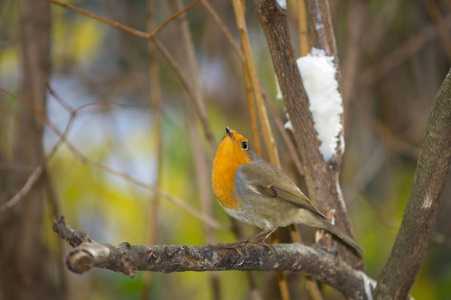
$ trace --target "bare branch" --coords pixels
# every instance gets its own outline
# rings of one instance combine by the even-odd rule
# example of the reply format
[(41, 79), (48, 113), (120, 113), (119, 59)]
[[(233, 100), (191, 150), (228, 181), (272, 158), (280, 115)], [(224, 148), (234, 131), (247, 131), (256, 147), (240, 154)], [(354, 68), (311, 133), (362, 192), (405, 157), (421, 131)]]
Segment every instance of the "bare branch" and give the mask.
[(85, 233), (75, 231), (65, 224), (63, 216), (58, 220), (54, 219), (53, 230), (75, 248), (66, 255), (66, 264), (70, 270), (77, 273), (84, 273), (93, 267), (104, 268), (133, 277), (137, 275), (136, 271), (165, 272), (163, 273), (194, 271), (198, 272), (211, 271), (227, 271), (231, 270), (246, 271), (289, 271), (298, 272), (311, 277), (333, 287), (341, 292), (347, 297), (355, 299), (365, 299), (365, 282), (375, 283), (363, 273), (354, 269), (337, 256), (329, 253), (321, 249), (317, 249), (300, 244), (281, 244), (273, 245), (271, 249), (263, 245), (253, 244), (238, 246), (238, 250), (245, 254), (241, 258), (237, 251), (228, 244), (221, 244), (202, 246), (153, 245), (149, 246), (138, 245), (134, 246), (126, 243), (115, 246), (98, 242)]
[(245, 61), (244, 55), (240, 48), (233, 38), (232, 35), (226, 26), (224, 22), (219, 16), (207, 0), (201, 0), (203, 5), (212, 16), (214, 20), (217, 24), (226, 37), (232, 47), (240, 60), (244, 65)]
[[(47, 1), (69, 9), (86, 16), (117, 28), (130, 34), (152, 41), (172, 68), (181, 82), (182, 86), (186, 92), (188, 97), (188, 100), (194, 103), (195, 110), (199, 118), (203, 128), (205, 137), (209, 142), (211, 150), (216, 148), (216, 142), (207, 118), (205, 109), (202, 109), (199, 105), (185, 75), (183, 73), (177, 62), (163, 44), (155, 36), (132, 28), (122, 24), (94, 14), (78, 8), (64, 2), (57, 0), (47, 0)], [(196, 1), (181, 11), (183, 12), (190, 8), (198, 2)], [(176, 17), (178, 17), (178, 13), (169, 19), (170, 22)]]
[[(294, 128), (293, 133), (301, 157), (310, 198), (316, 202), (322, 211), (326, 212), (332, 209), (336, 210), (337, 225), (352, 236), (350, 224), (339, 183), (339, 174), (342, 154), (338, 151), (331, 163), (325, 162), (319, 151), (319, 142), (313, 123), (313, 118), (309, 108), (308, 98), (304, 89), (300, 73), (296, 61), (288, 26), (286, 12), (279, 7), (275, 1), (269, 0), (254, 0), (258, 15), (267, 40), (273, 63), (284, 99), (284, 103), (290, 116)], [(365, 268), (362, 259), (342, 245), (338, 247), (340, 255), (348, 262), (357, 268)], [(322, 33), (321, 43), (327, 43), (333, 38), (331, 29)], [(324, 49), (328, 49), (329, 53), (334, 53), (335, 45), (320, 47)], [(329, 28), (331, 22), (325, 22), (323, 26)], [(322, 30), (322, 26), (317, 26)]]
[(112, 21), (108, 19), (102, 17), (78, 8), (65, 2), (64, 2), (57, 0), (47, 0), (47, 1), (74, 11), (81, 14), (104, 23), (115, 27), (131, 34), (145, 39), (149, 39), (150, 38), (150, 34), (137, 30), (122, 24), (118, 22)]
[(8, 209), (13, 207), (23, 199), (23, 197), (27, 195), (30, 190), (41, 177), (45, 168), (45, 164), (46, 160), (45, 161), (38, 165), (38, 166), (32, 173), (28, 178), (23, 187), (19, 190), (18, 190), (16, 194), (5, 203), (4, 204), (0, 206), (0, 213), (1, 213)]
[(152, 40), (158, 33), (160, 31), (169, 23), (173, 21), (175, 19), (179, 17), (187, 11), (195, 6), (200, 0), (195, 0), (190, 4), (176, 13), (174, 14), (165, 21), (159, 26), (155, 30), (151, 35)]
[[(6, 210), (16, 205), (23, 197), (27, 195), (30, 190), (38, 181), (41, 177), (45, 170), (46, 163), (51, 159), (65, 140), (68, 132), (72, 124), (75, 114), (71, 114), (71, 117), (67, 124), (65, 129), (57, 142), (43, 160), (34, 170), (28, 178), (23, 187), (18, 190), (16, 194), (5, 203), (0, 206), (0, 214)], [(8, 90), (0, 86), (0, 91), (4, 92), (13, 97), (15, 97), (15, 94)]]
[[(27, 99), (1, 86), (0, 87), (0, 91), (4, 92), (8, 94), (29, 107), (37, 117), (47, 125), (60, 139), (69, 149), (76, 159), (80, 160), (82, 163), (86, 163), (108, 172), (124, 179), (147, 190), (158, 194), (186, 211), (212, 227), (225, 230), (229, 228), (209, 216), (204, 214), (192, 206), (182, 199), (173, 195), (167, 193), (155, 187), (146, 184), (128, 175), (114, 170), (105, 165), (96, 162), (83, 155), (79, 150), (68, 141), (65, 137), (47, 117), (40, 109), (35, 106)], [(98, 103), (88, 103), (71, 112), (71, 115), (77, 116), (80, 111), (84, 108), (100, 104)], [(123, 105), (111, 102), (104, 102), (101, 104), (110, 104), (123, 106)]]
[(270, 162), (279, 167), (280, 167), (280, 161), (277, 148), (275, 142), (270, 126), (267, 112), (264, 104), (261, 90), (252, 56), (250, 42), (246, 26), (245, 17), (245, 9), (242, 1), (238, 0), (233, 0), (232, 2), (241, 42), (241, 46), (245, 59), (245, 64), (249, 77), (249, 81), (252, 87), (252, 92), (253, 92), (258, 115), (260, 122), (263, 140), (268, 156)]
[(442, 15), (438, 6), (435, 0), (424, 0), (425, 4), (430, 16), (433, 20), (436, 31), (440, 38), (443, 45), (445, 51), (448, 57), (448, 62), (451, 62), (451, 40)]
[(436, 97), (427, 126), (421, 154), (419, 159), (412, 189), (403, 217), (401, 225), (389, 258), (377, 286), (375, 292), (377, 299), (405, 299), (414, 282), (429, 243), (436, 217), (441, 201), (441, 197), (451, 162), (451, 82), (451, 69), (450, 69)]
[[(426, 26), (414, 36), (409, 39), (397, 48), (380, 60), (371, 68), (364, 71), (360, 77), (359, 86), (360, 91), (366, 91), (369, 87), (377, 82), (401, 65), (412, 56), (416, 54), (431, 41), (437, 38), (437, 32), (432, 24)], [(444, 25), (448, 31), (451, 27), (451, 14), (444, 19)]]
[(311, 39), (312, 47), (325, 50), (328, 56), (333, 56), (335, 65), (338, 73), (336, 74), (337, 80), (341, 86), (341, 72), (339, 66), (339, 62), (338, 55), (332, 23), (330, 14), (328, 1), (322, 0), (306, 0), (309, 27), (308, 28)]

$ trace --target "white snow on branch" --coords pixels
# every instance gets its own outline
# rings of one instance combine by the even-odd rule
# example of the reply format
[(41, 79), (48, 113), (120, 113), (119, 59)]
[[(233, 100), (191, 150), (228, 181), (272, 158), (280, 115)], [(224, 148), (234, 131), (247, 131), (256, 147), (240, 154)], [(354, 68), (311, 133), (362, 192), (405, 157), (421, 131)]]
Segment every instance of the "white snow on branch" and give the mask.
[(277, 91), (276, 99), (279, 100), (283, 100), (283, 97), (280, 87), (278, 80), (277, 74), (275, 74), (276, 89)]
[(284, 125), (284, 127), (286, 130), (290, 130), (293, 131), (293, 127), (288, 113), (286, 113), (287, 121)]
[[(279, 100), (283, 100), (283, 97), (278, 80), (277, 74), (275, 74), (275, 79), (277, 92), (276, 99)], [(286, 113), (287, 121), (284, 125), (284, 127), (286, 130), (290, 130), (293, 131), (293, 127), (288, 113)]]
[(318, 24), (315, 24), (315, 29), (318, 31), (324, 28), (324, 25), (320, 23), (316, 23)]
[(362, 277), (364, 284), (364, 289), (366, 297), (369, 300), (373, 300), (373, 298), (372, 291), (376, 288), (377, 284), (377, 282), (367, 276), (364, 272), (361, 271), (357, 271)]
[(287, 8), (286, 0), (276, 0), (278, 5), (281, 9), (286, 10)]
[(332, 57), (327, 56), (324, 50), (312, 48), (311, 53), (298, 59), (297, 63), (303, 80), (303, 84), (309, 99), (310, 107), (313, 117), (315, 130), (318, 132), (318, 137), (321, 143), (320, 147), (320, 151), (326, 161), (330, 161), (335, 156), (338, 140), (338, 136), (342, 130), (341, 115), (343, 113), (342, 98), (338, 90), (338, 83), (335, 78), (336, 70)]

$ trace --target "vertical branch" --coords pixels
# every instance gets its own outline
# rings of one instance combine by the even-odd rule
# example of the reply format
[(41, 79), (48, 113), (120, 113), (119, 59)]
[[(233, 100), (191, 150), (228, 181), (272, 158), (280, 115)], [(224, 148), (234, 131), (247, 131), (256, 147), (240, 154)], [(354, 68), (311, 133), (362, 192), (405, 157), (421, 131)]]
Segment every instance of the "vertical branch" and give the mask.
[[(197, 123), (195, 119), (188, 117), (195, 113), (195, 107), (188, 102), (189, 111), (187, 120), (188, 124), (188, 132), (192, 143), (196, 178), (201, 204), (202, 212), (211, 217), (213, 213), (211, 202), (212, 204), (211, 194), (209, 189), (204, 188), (210, 184), (208, 173), (209, 173), (205, 155), (197, 127)], [(189, 25), (185, 13), (177, 21), (178, 28), (181, 33), (181, 37), (182, 51), (180, 51), (180, 56), (184, 56), (186, 62), (185, 73), (189, 74), (190, 86), (194, 94), (195, 99), (202, 112), (206, 112), (206, 108), (199, 81), (199, 74), (195, 57), (195, 49), (191, 34), (189, 29)], [(214, 299), (221, 299), (219, 276), (219, 272), (213, 272), (209, 274)], [(211, 244), (216, 242), (216, 236), (213, 228), (204, 224), (207, 243)], [(182, 9), (182, 4), (181, 0), (170, 0), (168, 2), (174, 14)], [(211, 149), (212, 154), (213, 156), (213, 149)]]
[[(245, 6), (243, 0), (232, 0), (236, 20), (241, 42), (241, 47), (244, 54), (245, 61), (245, 65), (243, 68), (245, 71), (244, 77), (249, 77), (260, 122), (262, 131), (263, 139), (265, 143), (265, 147), (270, 161), (276, 166), (281, 167), (277, 149), (274, 138), (272, 134), (267, 113), (259, 83), (256, 73), (256, 71), (251, 52), (249, 38), (246, 27), (245, 16)], [(280, 292), (282, 299), (289, 299), (289, 293), (287, 281), (283, 273), (279, 272), (277, 273)], [(256, 140), (259, 136), (254, 134)]]
[[(163, 156), (163, 142), (161, 132), (162, 128), (161, 123), (161, 90), (159, 68), (157, 55), (157, 49), (151, 40), (148, 41), (149, 57), (149, 92), (150, 98), (149, 98), (152, 109), (152, 117), (153, 121), (152, 128), (152, 137), (155, 148), (155, 153), (156, 159), (155, 166), (156, 174), (155, 187), (159, 189), (162, 184), (163, 166), (162, 168)], [(149, 245), (155, 244), (157, 239), (158, 215), (160, 203), (160, 195), (156, 192), (151, 195), (148, 219), (149, 224), (148, 241)], [(155, 1), (147, 0), (146, 3), (147, 31), (152, 32), (155, 28)], [(152, 272), (145, 272), (144, 276), (141, 296), (143, 300), (149, 298), (149, 290), (152, 279)]]
[(274, 138), (272, 134), (268, 118), (264, 104), (257, 76), (256, 71), (251, 52), (250, 43), (246, 27), (245, 19), (244, 2), (241, 0), (232, 0), (234, 10), (241, 41), (241, 46), (244, 54), (246, 67), (249, 73), (250, 80), (256, 104), (258, 115), (260, 121), (262, 134), (265, 144), (265, 146), (270, 162), (280, 167), (280, 162), (277, 149)]
[[(300, 48), (300, 56), (306, 56), (310, 51), (310, 45), (308, 31), (306, 9), (305, 0), (297, 0), (298, 10), (298, 16), (297, 21), (299, 36)], [(322, 300), (323, 298), (318, 286), (317, 282), (308, 277), (305, 277), (305, 282), (308, 293), (311, 299), (316, 300)], [(303, 174), (302, 170), (302, 166), (298, 157), (297, 152), (292, 144), (291, 139), (287, 135), (282, 125), (281, 132), (285, 142), (289, 150), (293, 157), (295, 165), (298, 170), (300, 174)], [(299, 231), (296, 226), (290, 225), (288, 228), (292, 241), (298, 243), (302, 243), (302, 238)], [(280, 119), (279, 121), (276, 117), (275, 119), (277, 126), (281, 127), (281, 124), (279, 124)]]
[(427, 125), (421, 154), (419, 158), (412, 188), (404, 213), (400, 228), (388, 260), (382, 272), (375, 291), (375, 298), (380, 299), (405, 299), (414, 282), (428, 246), (439, 207), (442, 200), (441, 197), (447, 176), (449, 172), (451, 163), (451, 82), (451, 69), (450, 69), (435, 99)]
[(294, 163), (295, 167), (299, 174), (299, 175), (303, 175), (303, 170), (299, 155), (297, 150), (292, 140), (287, 131), (284, 127), (284, 125), (282, 121), (278, 115), (275, 109), (272, 105), (268, 96), (262, 88), (263, 98), (276, 126), (277, 127), (282, 138), (287, 147), (289, 153)]
[(353, 103), (352, 98), (355, 92), (357, 79), (358, 79), (357, 72), (362, 54), (362, 42), (365, 32), (366, 34), (367, 12), (367, 5), (366, 1), (360, 0), (355, 0), (350, 2), (349, 15), (347, 27), (347, 36), (348, 36), (343, 66), (343, 73), (342, 92), (345, 115), (344, 121), (345, 129), (350, 127), (350, 122), (353, 118)]
[[(321, 211), (325, 212), (335, 208), (336, 225), (352, 236), (350, 225), (339, 183), (339, 177), (341, 158), (341, 150), (336, 154), (332, 162), (326, 162), (319, 151), (320, 144), (313, 123), (313, 119), (309, 107), (308, 98), (304, 89), (291, 42), (285, 11), (279, 7), (274, 0), (255, 0), (258, 16), (264, 30), (281, 90), (284, 97), (284, 101), (294, 128), (293, 132), (295, 140), (301, 155), (305, 176), (310, 198), (318, 203)], [(358, 254), (349, 250), (344, 244), (337, 244), (339, 254), (348, 262), (357, 268), (364, 268), (363, 261)], [(330, 29), (328, 34), (322, 33), (324, 41), (333, 40)], [(323, 49), (335, 50), (335, 44), (331, 45), (324, 45)], [(316, 17), (325, 15), (321, 13), (313, 15)], [(322, 25), (328, 27), (329, 22)], [(315, 41), (314, 46), (319, 43)]]
[(258, 122), (255, 109), (255, 104), (253, 95), (253, 91), (251, 83), (249, 76), (249, 73), (246, 67), (245, 63), (242, 63), (243, 72), (244, 76), (244, 80), (246, 95), (249, 111), (251, 125), (253, 136), (253, 146), (256, 154), (261, 157), (262, 155), (262, 151), (260, 143), (260, 139)]
[(338, 54), (336, 46), (335, 37), (333, 30), (328, 1), (326, 0), (306, 0), (308, 15), (308, 24), (309, 34), (311, 38), (312, 47), (325, 50), (327, 55), (334, 57), (334, 61), (337, 71), (337, 79), (340, 84), (341, 76), (339, 65)]
[[(57, 271), (57, 275), (59, 287), (58, 293), (57, 297), (61, 299), (67, 298), (68, 292), (68, 288), (67, 275), (64, 262), (64, 250), (61, 238), (59, 241), (56, 241), (56, 249)], [(52, 179), (49, 173), (46, 168), (43, 173), (43, 177), (45, 192), (46, 198), (47, 196), (52, 218), (53, 217), (56, 217), (61, 215), (60, 203), (58, 197), (52, 184)], [(46, 158), (49, 158), (48, 153)]]
[[(45, 299), (55, 297), (54, 293), (42, 287), (56, 285), (47, 268), (49, 258), (47, 249), (42, 238), (42, 226), (44, 207), (42, 181), (32, 187), (28, 193), (16, 207), (4, 212), (0, 218), (0, 283), (0, 299), (25, 299), (40, 298)], [(44, 111), (46, 106), (46, 83), (49, 79), (51, 67), (50, 49), (51, 37), (50, 4), (44, 1), (22, 0), (20, 4), (20, 39), (22, 72), (22, 95), (31, 101), (33, 105)], [(17, 105), (16, 125), (13, 138), (13, 155), (14, 165), (19, 166), (27, 170), (36, 168), (44, 159), (44, 151), (42, 142), (43, 130), (43, 124), (26, 105)], [(1, 191), (0, 205), (23, 186), (29, 175), (23, 176), (13, 171), (9, 172), (0, 172), (1, 182), (6, 182), (5, 189)]]
[(306, 56), (310, 51), (310, 46), (307, 22), (307, 17), (305, 0), (298, 0), (298, 28), (300, 40), (300, 56)]
[(443, 45), (445, 51), (448, 58), (448, 62), (451, 63), (451, 41), (448, 30), (446, 28), (445, 23), (441, 14), (438, 6), (435, 0), (424, 0), (428, 11), (434, 23), (434, 25)]
[(199, 101), (196, 98), (192, 90), (188, 80), (185, 75), (176, 61), (172, 56), (164, 45), (156, 38), (150, 38), (161, 54), (167, 61), (170, 66), (174, 69), (175, 73), (178, 77), (187, 96), (186, 98), (190, 105), (192, 104), (203, 128), (205, 137), (209, 144), (212, 154), (216, 148), (216, 143), (214, 137), (207, 115), (206, 110), (202, 108)]
[(243, 71), (244, 77), (244, 82), (250, 118), (253, 135), (253, 146), (255, 151), (260, 157), (262, 154), (261, 146), (259, 138), (259, 130), (257, 116), (255, 110), (255, 101), (254, 101), (252, 85), (250, 80), (249, 73), (247, 69), (244, 56), (241, 50), (235, 42), (233, 38), (223, 22), (208, 2), (207, 0), (202, 0), (201, 2), (210, 14), (214, 19), (221, 29), (234, 50), (238, 56), (242, 64)]

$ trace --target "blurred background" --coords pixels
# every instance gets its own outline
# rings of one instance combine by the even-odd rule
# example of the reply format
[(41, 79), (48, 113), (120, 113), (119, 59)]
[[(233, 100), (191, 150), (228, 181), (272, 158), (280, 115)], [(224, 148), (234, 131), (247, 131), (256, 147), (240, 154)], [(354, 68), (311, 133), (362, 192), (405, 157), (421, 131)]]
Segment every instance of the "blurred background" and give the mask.
[[(43, 140), (44, 155), (54, 152), (47, 162), (45, 181), (35, 183), (42, 186), (43, 203), (42, 218), (35, 227), (39, 240), (43, 243), (42, 272), (47, 281), (45, 289), (50, 298), (125, 299), (145, 297), (156, 299), (250, 299), (251, 293), (247, 272), (144, 274), (132, 279), (106, 270), (94, 269), (82, 275), (73, 274), (65, 268), (64, 257), (70, 248), (51, 231), (53, 214), (64, 215), (68, 224), (91, 235), (95, 240), (108, 243), (200, 245), (238, 240), (231, 230), (215, 229), (177, 205), (138, 185), (124, 175), (177, 197), (226, 226), (231, 226), (230, 220), (214, 198), (210, 185), (210, 172), (214, 153), (178, 75), (156, 48), (143, 39), (57, 5), (51, 5), (51, 74), (47, 93), (46, 114), (54, 129), (44, 125)], [(428, 117), (436, 93), (451, 65), (451, 4), (443, 0), (391, 1), (330, 0), (330, 7), (342, 73), (346, 149), (342, 167), (342, 188), (356, 239), (366, 251), (364, 258), (368, 275), (377, 280), (391, 250), (410, 191)], [(252, 133), (241, 62), (237, 54), (210, 12), (201, 1), (186, 13), (186, 17), (173, 20), (158, 33), (157, 37), (179, 64), (202, 103), (217, 145), (227, 125), (255, 140)], [(451, 295), (451, 200), (451, 185), (449, 175), (432, 240), (411, 293), (415, 299), (448, 299)], [(144, 32), (154, 29), (191, 1), (73, 0), (69, 4)], [(7, 179), (14, 175), (26, 180), (36, 167), (25, 167), (17, 163), (14, 144), (20, 133), (20, 109), (26, 105), (15, 96), (2, 92), (0, 98), (0, 205), (6, 203), (17, 191), (6, 188)], [(19, 95), (24, 76), (21, 52), (20, 1), (0, 1), (0, 86)], [(278, 117), (285, 123), (286, 119), (282, 101), (277, 100), (274, 71), (265, 38), (251, 1), (246, 1), (246, 21), (258, 77), (264, 88)], [(232, 5), (229, 1), (209, 1), (211, 6), (238, 45), (239, 37)], [(255, 273), (256, 289), (263, 299), (278, 299), (279, 295), (275, 273)], [(283, 168), (295, 180), (301, 181), (272, 115), (269, 116)], [(288, 0), (288, 14), (293, 42), (299, 54), (298, 1)], [(300, 275), (287, 273), (292, 299), (306, 299), (308, 295)], [(10, 210), (18, 210), (23, 203), (19, 202), (16, 206), (0, 213), (0, 235), (15, 221), (6, 217)], [(340, 299), (342, 295), (323, 285), (325, 299)], [(57, 144), (60, 138), (54, 131), (64, 132), (70, 121), (67, 139), (70, 144)], [(0, 242), (0, 249), (16, 243), (18, 236), (6, 239), (4, 235)], [(307, 245), (313, 242), (313, 231), (303, 228)], [(193, 50), (197, 70), (193, 69), (189, 48)], [(254, 233), (255, 228), (245, 225), (245, 234)], [(187, 30), (193, 47), (185, 40)]]

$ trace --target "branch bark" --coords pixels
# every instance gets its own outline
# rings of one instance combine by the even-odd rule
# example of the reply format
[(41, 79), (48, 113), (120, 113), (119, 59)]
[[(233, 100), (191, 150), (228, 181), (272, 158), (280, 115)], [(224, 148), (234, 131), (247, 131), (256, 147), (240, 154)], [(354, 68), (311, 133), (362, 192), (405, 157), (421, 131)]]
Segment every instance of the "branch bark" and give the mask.
[(377, 299), (404, 299), (414, 282), (430, 240), (438, 209), (442, 200), (441, 197), (451, 162), (451, 69), (450, 69), (435, 99), (427, 126), (422, 151), (419, 158), (412, 190), (403, 217), (401, 225), (389, 258), (378, 283), (375, 293)]
[[(275, 70), (284, 99), (285, 106), (288, 112), (294, 129), (293, 134), (302, 159), (303, 167), (310, 198), (317, 203), (321, 211), (325, 213), (335, 208), (336, 225), (352, 236), (351, 228), (339, 183), (339, 177), (342, 154), (339, 148), (332, 162), (325, 162), (319, 151), (320, 142), (317, 137), (317, 133), (314, 128), (312, 115), (309, 108), (308, 98), (304, 89), (291, 41), (287, 20), (286, 12), (278, 6), (274, 0), (255, 0), (257, 13), (265, 33)], [(319, 22), (323, 22), (321, 27), (316, 23), (315, 27), (321, 31), (313, 44), (327, 50), (328, 55), (335, 55), (336, 51), (335, 42), (328, 12), (321, 12)], [(359, 255), (350, 251), (344, 245), (338, 244), (338, 250), (341, 257), (356, 268), (364, 269), (363, 261)], [(311, 1), (319, 2), (317, 10), (328, 9), (327, 5), (319, 5), (324, 1)], [(309, 12), (310, 19), (313, 13)]]
[(62, 238), (75, 248), (67, 254), (66, 259), (67, 268), (76, 273), (83, 273), (94, 267), (103, 268), (124, 274), (133, 278), (137, 275), (136, 271), (147, 271), (167, 273), (193, 271), (201, 272), (206, 271), (289, 271), (298, 272), (311, 277), (335, 288), (347, 297), (355, 299), (366, 299), (365, 284), (373, 282), (362, 272), (354, 269), (337, 256), (320, 249), (309, 247), (302, 244), (282, 244), (272, 245), (271, 249), (263, 245), (249, 244), (237, 247), (243, 253), (243, 257), (228, 244), (221, 244), (202, 246), (153, 245), (149, 246), (138, 245), (134, 246), (124, 242), (118, 246), (114, 246), (95, 241), (86, 233), (75, 231), (65, 224), (64, 216), (58, 220), (54, 220), (53, 230)]

